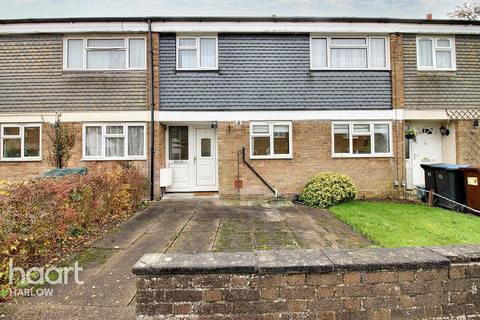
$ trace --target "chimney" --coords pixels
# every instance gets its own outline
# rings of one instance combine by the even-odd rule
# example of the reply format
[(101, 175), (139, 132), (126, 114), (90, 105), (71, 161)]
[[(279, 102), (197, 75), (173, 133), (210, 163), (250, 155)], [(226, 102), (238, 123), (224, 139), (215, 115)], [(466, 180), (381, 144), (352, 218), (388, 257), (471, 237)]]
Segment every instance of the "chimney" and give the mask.
[(432, 20), (433, 18), (433, 17), (432, 13), (427, 13), (426, 18), (426, 20)]

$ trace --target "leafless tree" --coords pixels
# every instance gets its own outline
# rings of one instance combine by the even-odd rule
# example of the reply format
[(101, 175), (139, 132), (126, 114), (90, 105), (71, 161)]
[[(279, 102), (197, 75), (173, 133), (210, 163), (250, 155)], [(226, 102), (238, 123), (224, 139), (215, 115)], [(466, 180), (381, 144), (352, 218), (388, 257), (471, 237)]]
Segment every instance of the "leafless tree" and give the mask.
[(57, 113), (56, 118), (54, 123), (44, 121), (49, 127), (50, 130), (47, 131), (47, 135), (50, 141), (51, 146), (49, 151), (49, 155), (48, 159), (51, 165), (55, 166), (57, 168), (67, 168), (68, 162), (72, 155), (71, 149), (75, 146), (75, 132), (73, 127), (64, 124), (60, 119), (61, 115)]
[(475, 1), (472, 1), (468, 2), (464, 2), (461, 6), (457, 6), (453, 12), (448, 13), (449, 17), (450, 17), (454, 19), (465, 20), (479, 20), (480, 18), (480, 4)]

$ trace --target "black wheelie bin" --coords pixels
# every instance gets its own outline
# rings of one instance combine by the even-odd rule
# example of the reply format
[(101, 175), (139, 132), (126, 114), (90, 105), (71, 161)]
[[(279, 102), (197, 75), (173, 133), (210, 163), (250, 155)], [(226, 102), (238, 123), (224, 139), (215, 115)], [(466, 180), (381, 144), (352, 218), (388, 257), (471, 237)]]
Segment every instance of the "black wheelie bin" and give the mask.
[[(425, 192), (425, 198), (422, 197), (422, 202), (426, 202), (428, 198), (428, 191), (432, 190), (434, 193), (438, 193), (436, 180), (435, 167), (438, 166), (444, 166), (448, 164), (442, 163), (434, 163), (430, 164), (424, 163), (425, 164), (420, 164), (421, 168), (424, 169), (425, 173), (425, 183), (424, 187), (426, 191)], [(434, 195), (434, 203), (436, 198)]]
[[(466, 199), (464, 178), (464, 174), (461, 169), (470, 167), (470, 165), (444, 164), (439, 164), (434, 166), (437, 190), (438, 194), (445, 198), (439, 197), (436, 202), (438, 205), (445, 208), (458, 211), (464, 211), (462, 206), (458, 205), (457, 203), (466, 204)], [(450, 202), (450, 199), (458, 203)]]

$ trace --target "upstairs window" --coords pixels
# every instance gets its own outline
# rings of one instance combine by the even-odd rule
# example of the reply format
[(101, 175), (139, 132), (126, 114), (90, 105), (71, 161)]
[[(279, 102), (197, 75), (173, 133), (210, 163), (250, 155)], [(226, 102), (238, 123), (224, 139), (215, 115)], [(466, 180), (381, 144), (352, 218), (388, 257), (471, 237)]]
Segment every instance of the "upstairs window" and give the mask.
[(218, 41), (216, 36), (182, 36), (177, 38), (177, 70), (188, 70), (217, 69), (217, 45)]
[(11, 125), (10, 124), (1, 126), (0, 139), (1, 149), (2, 151), (0, 156), (1, 160), (12, 161), (41, 160), (41, 127), (39, 124), (17, 125)]
[(388, 58), (388, 44), (387, 37), (378, 36), (362, 37), (341, 37), (311, 36), (311, 69), (317, 70), (326, 69), (346, 70), (381, 69), (389, 69)]
[(146, 59), (145, 38), (104, 37), (106, 38), (65, 38), (64, 68), (68, 70), (127, 70), (131, 69), (144, 70), (146, 67)]
[(454, 38), (440, 37), (419, 37), (417, 40), (417, 66), (419, 70), (455, 70), (456, 66), (455, 57)]
[(250, 135), (251, 139), (250, 148), (251, 152), (250, 157), (254, 159), (283, 158), (292, 158), (292, 131), (291, 122), (252, 122), (250, 128)]

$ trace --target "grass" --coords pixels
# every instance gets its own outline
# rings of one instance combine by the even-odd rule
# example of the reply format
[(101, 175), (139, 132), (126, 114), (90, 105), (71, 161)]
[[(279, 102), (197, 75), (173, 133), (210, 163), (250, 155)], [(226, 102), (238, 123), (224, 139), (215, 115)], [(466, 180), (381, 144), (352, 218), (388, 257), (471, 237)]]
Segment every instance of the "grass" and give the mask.
[(371, 240), (377, 245), (383, 247), (436, 246), (454, 244), (480, 244), (480, 217), (476, 216), (423, 205), (382, 202), (369, 202), (355, 201), (330, 208), (331, 212), (338, 218)]

